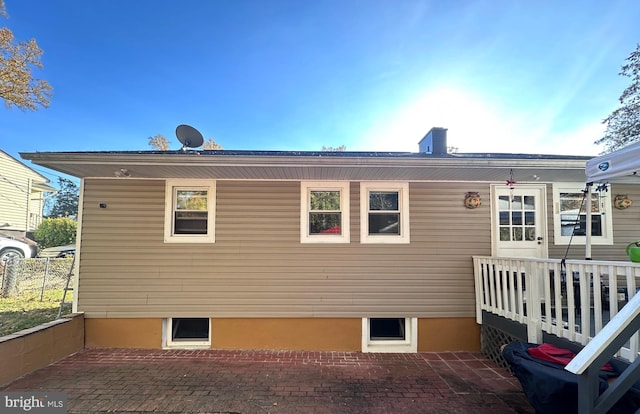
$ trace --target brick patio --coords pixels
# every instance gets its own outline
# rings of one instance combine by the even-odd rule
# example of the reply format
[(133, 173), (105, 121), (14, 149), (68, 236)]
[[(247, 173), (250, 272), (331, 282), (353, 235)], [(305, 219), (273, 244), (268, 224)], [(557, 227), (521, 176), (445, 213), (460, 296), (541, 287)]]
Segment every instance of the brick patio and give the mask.
[(506, 371), (479, 354), (471, 353), (371, 354), (335, 352), (260, 351), (87, 349), (2, 387), (1, 391), (40, 390), (67, 392), (69, 413), (273, 413), (459, 413), (470, 414), (535, 413), (523, 395), (519, 382)]

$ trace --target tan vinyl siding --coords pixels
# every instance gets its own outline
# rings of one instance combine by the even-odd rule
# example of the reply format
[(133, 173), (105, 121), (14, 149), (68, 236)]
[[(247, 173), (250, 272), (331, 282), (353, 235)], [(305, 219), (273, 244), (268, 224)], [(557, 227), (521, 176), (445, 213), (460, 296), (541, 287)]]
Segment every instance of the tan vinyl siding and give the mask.
[[(10, 225), (2, 228), (6, 230), (13, 230), (28, 231), (35, 230), (35, 225), (38, 223), (42, 213), (42, 203), (37, 200), (42, 198), (42, 193), (38, 192), (33, 192), (31, 188), (31, 183), (36, 182), (43, 183), (47, 180), (34, 171), (1, 151), (0, 152), (0, 225), (7, 223)], [(29, 211), (33, 216), (29, 218), (28, 211), (28, 197), (30, 199)]]
[(351, 244), (300, 244), (300, 183), (271, 181), (217, 181), (216, 242), (212, 244), (163, 244), (164, 202), (164, 181), (86, 179), (85, 185), (78, 309), (90, 317), (386, 317), (474, 317), (475, 301), (471, 255), (490, 255), (490, 207), (467, 210), (462, 203), (466, 191), (479, 191), (484, 200), (489, 200), (489, 184), (410, 183), (411, 244), (399, 245), (359, 244), (359, 183), (351, 182)]

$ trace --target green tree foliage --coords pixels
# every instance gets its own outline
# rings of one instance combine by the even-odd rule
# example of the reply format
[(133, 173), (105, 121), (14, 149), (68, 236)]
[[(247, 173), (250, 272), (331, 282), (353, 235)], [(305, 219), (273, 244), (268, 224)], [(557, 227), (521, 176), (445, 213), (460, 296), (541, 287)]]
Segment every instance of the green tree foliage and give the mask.
[(76, 238), (77, 222), (69, 217), (59, 217), (55, 218), (45, 218), (36, 230), (34, 236), (39, 245), (40, 248), (44, 248), (71, 244), (75, 243)]
[[(6, 107), (10, 108), (14, 106), (24, 110), (38, 110), (38, 106), (49, 107), (49, 100), (52, 95), (52, 87), (47, 81), (35, 78), (33, 74), (33, 68), (42, 69), (41, 57), (43, 52), (38, 46), (35, 39), (16, 43), (12, 31), (4, 27), (0, 29), (0, 97), (4, 100)], [(0, 16), (7, 17), (4, 1), (0, 0)]]
[(58, 182), (59, 190), (51, 199), (52, 206), (48, 214), (48, 217), (69, 217), (74, 219), (77, 218), (78, 210), (79, 188), (77, 184), (70, 180), (65, 178), (59, 177)]
[(619, 99), (620, 107), (615, 110), (607, 117), (603, 121), (606, 126), (605, 135), (594, 142), (598, 145), (605, 144), (605, 153), (619, 149), (635, 142), (640, 141), (640, 44), (638, 44), (635, 51), (632, 52), (626, 60), (628, 62), (623, 65), (619, 74), (627, 77), (631, 79), (631, 83), (623, 92)]
[(309, 225), (311, 234), (319, 234), (325, 232), (340, 232), (341, 215), (340, 208), (340, 191), (311, 191), (310, 196), (310, 206)]

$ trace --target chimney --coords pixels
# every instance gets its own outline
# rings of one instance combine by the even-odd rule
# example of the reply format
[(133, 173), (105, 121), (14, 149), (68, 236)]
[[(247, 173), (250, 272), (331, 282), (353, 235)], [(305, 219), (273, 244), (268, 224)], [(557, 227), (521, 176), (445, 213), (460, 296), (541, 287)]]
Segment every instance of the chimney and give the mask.
[(439, 127), (433, 127), (425, 136), (419, 143), (419, 152), (428, 154), (437, 155), (447, 155), (447, 129)]

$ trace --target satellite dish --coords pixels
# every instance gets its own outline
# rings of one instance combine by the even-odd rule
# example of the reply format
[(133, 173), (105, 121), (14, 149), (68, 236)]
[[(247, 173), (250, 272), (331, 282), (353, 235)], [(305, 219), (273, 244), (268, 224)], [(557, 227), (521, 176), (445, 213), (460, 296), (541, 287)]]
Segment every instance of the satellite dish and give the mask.
[(183, 145), (182, 150), (184, 151), (188, 147), (192, 148), (196, 148), (202, 146), (204, 142), (203, 136), (199, 131), (192, 127), (188, 125), (179, 125), (176, 129), (176, 135), (178, 139)]

